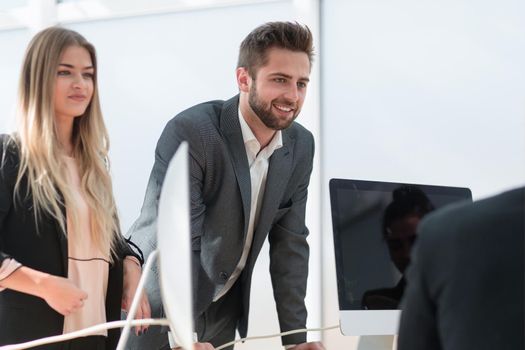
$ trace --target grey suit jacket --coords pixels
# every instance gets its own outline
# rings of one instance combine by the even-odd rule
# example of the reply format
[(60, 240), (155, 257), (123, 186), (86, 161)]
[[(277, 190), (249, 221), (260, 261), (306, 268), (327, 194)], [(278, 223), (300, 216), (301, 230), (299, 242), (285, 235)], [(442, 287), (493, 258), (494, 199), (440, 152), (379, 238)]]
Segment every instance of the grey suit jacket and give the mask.
[[(221, 290), (235, 268), (241, 256), (248, 226), (251, 190), (249, 168), (238, 117), (239, 96), (226, 101), (213, 101), (200, 104), (185, 110), (168, 122), (157, 144), (154, 166), (151, 173), (141, 214), (130, 231), (131, 239), (148, 255), (156, 245), (156, 235), (155, 228), (158, 200), (168, 163), (183, 140), (189, 142), (191, 195), (191, 235), (193, 255), (194, 297), (194, 316), (198, 316), (211, 304), (214, 296)], [(305, 222), (305, 208), (314, 152), (314, 142), (311, 133), (295, 122), (283, 132), (283, 147), (275, 151), (270, 159), (266, 186), (258, 223), (255, 229), (252, 247), (245, 267), (238, 281), (241, 285), (243, 310), (238, 329), (241, 336), (245, 336), (247, 332), (251, 278), (255, 261), (267, 236), (270, 244), (270, 271), (280, 325), (283, 331), (305, 327), (307, 314), (304, 301), (308, 271), (309, 248), (306, 240), (308, 232)], [(285, 344), (306, 342), (306, 334), (297, 334), (282, 338)]]
[(471, 204), (448, 207), (426, 217), (420, 226), (420, 232), (407, 277), (407, 285), (402, 306), (403, 310), (399, 334), (398, 350), (435, 350), (440, 349), (455, 350), (525, 349), (524, 261), (525, 209), (525, 189), (521, 188)]

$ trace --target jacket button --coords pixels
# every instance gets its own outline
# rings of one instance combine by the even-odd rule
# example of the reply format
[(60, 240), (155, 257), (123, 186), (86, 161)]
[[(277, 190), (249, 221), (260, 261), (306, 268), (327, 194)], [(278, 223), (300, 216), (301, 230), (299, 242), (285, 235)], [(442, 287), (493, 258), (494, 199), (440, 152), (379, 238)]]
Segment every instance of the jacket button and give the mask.
[(219, 273), (219, 277), (222, 281), (226, 281), (228, 278), (228, 274), (225, 272), (221, 272)]

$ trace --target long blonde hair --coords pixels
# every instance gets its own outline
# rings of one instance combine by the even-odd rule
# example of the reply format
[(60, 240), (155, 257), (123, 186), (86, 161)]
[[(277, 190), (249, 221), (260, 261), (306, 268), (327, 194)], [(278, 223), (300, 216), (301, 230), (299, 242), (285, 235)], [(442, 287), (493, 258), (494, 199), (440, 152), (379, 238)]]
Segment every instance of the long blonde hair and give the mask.
[[(40, 32), (32, 39), (27, 49), (21, 72), (18, 95), (17, 115), (19, 124), (18, 131), (13, 137), (20, 151), (20, 164), (15, 189), (15, 195), (31, 195), (37, 224), (42, 214), (47, 214), (57, 220), (64, 234), (67, 234), (66, 223), (63, 207), (67, 207), (73, 226), (79, 225), (75, 202), (65, 174), (63, 160), (60, 156), (54, 109), (54, 87), (61, 56), (65, 49), (71, 46), (83, 47), (89, 52), (94, 70), (93, 83), (93, 96), (83, 115), (75, 118), (72, 133), (73, 155), (76, 159), (81, 180), (80, 186), (90, 211), (91, 233), (93, 241), (101, 252), (111, 252), (110, 260), (115, 252), (117, 236), (120, 232), (118, 218), (113, 194), (108, 161), (109, 138), (103, 119), (99, 100), (97, 84), (97, 65), (95, 49), (84, 37), (74, 31), (58, 27), (51, 27)], [(20, 183), (25, 176), (28, 183), (28, 193), (20, 193)]]

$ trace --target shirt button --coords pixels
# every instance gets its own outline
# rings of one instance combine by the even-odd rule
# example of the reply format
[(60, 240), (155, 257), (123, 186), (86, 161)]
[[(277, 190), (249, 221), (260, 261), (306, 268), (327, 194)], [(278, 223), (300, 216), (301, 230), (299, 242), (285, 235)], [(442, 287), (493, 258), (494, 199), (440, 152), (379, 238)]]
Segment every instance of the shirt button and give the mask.
[(219, 273), (219, 277), (222, 281), (226, 281), (228, 278), (228, 274), (225, 272), (221, 272)]

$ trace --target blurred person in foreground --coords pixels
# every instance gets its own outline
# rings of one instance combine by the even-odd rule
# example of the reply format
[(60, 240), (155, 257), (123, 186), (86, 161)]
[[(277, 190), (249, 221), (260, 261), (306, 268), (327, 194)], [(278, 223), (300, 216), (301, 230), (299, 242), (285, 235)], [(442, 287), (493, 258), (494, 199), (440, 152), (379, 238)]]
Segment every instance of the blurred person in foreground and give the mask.
[(500, 195), (469, 204), (452, 205), (429, 215), (421, 222), (411, 264), (408, 269), (407, 286), (402, 304), (402, 312), (398, 342), (398, 350), (462, 350), (466, 349), (487, 350), (510, 350), (525, 349), (524, 261), (525, 211), (525, 188), (519, 188)]

